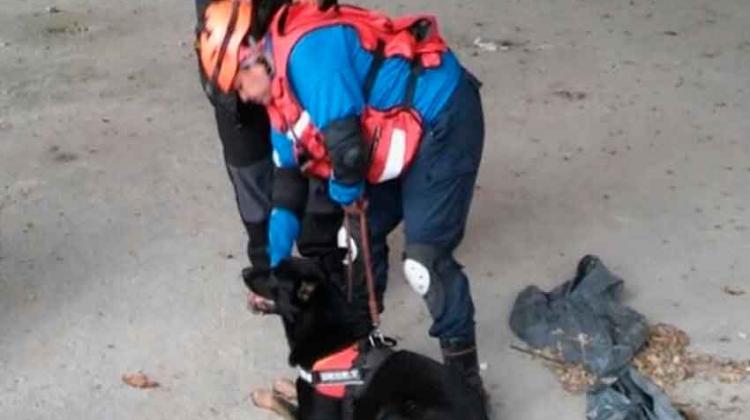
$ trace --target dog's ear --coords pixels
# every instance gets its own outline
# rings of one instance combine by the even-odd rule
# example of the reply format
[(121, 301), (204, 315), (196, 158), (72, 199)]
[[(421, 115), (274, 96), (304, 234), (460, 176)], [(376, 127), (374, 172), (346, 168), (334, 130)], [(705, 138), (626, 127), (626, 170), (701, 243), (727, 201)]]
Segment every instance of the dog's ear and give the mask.
[(274, 295), (273, 291), (275, 286), (275, 281), (271, 275), (270, 269), (263, 267), (247, 267), (242, 270), (242, 277), (247, 287), (255, 293), (268, 299), (273, 299)]

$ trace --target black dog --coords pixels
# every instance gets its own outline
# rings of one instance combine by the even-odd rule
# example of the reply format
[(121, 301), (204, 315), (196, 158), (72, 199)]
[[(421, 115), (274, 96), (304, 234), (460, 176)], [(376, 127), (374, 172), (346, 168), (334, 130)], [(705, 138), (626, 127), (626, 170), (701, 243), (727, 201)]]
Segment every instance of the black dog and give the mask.
[(367, 304), (367, 288), (362, 280), (349, 283), (345, 268), (342, 263), (343, 254), (333, 252), (325, 257), (314, 259), (293, 258), (285, 260), (271, 273), (260, 270), (245, 271), (244, 279), (253, 292), (272, 300), (275, 305), (275, 312), (281, 315), (290, 349), (289, 362), (301, 370), (296, 383), (298, 401), (297, 418), (304, 420), (454, 420), (485, 420), (481, 397), (469, 390), (458, 373), (433, 360), (409, 351), (394, 351), (383, 341), (374, 336)]

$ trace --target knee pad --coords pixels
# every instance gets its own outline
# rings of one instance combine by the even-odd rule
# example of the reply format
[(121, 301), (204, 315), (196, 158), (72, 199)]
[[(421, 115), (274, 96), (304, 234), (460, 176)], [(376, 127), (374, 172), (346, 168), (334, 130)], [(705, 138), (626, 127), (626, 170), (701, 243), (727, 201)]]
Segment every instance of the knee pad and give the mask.
[(407, 281), (414, 291), (421, 295), (425, 301), (429, 311), (434, 319), (438, 318), (443, 312), (446, 300), (445, 291), (444, 280), (440, 277), (435, 268), (438, 264), (440, 256), (440, 252), (436, 247), (428, 245), (407, 245), (405, 250), (404, 267), (404, 273)]

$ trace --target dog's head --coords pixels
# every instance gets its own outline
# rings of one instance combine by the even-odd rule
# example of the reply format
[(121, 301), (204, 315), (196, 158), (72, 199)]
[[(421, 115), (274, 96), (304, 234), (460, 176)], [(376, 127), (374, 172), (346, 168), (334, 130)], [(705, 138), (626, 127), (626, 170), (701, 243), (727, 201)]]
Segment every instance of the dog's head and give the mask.
[(243, 274), (246, 283), (253, 292), (274, 302), (275, 310), (282, 318), (290, 348), (290, 363), (308, 368), (318, 359), (369, 334), (371, 327), (367, 303), (367, 289), (362, 277), (354, 274), (350, 283), (348, 271), (342, 262), (345, 258), (345, 251), (341, 250), (314, 258), (287, 258), (272, 270), (257, 269), (246, 270)]

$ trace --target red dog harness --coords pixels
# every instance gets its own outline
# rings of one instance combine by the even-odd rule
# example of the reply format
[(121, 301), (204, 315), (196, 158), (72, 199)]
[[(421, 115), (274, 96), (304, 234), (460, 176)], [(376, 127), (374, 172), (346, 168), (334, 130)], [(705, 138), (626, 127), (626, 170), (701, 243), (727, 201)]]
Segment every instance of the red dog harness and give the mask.
[(341, 350), (319, 360), (314, 364), (311, 372), (298, 367), (299, 377), (313, 386), (318, 393), (333, 398), (351, 401), (367, 384), (372, 375), (388, 357), (393, 354), (393, 347), (397, 344), (393, 338), (383, 336), (376, 330), (366, 339), (361, 340)]
[(363, 373), (360, 369), (355, 367), (355, 363), (360, 355), (359, 346), (355, 344), (347, 348), (324, 358), (315, 363), (311, 372), (299, 368), (299, 374), (301, 378), (315, 387), (316, 391), (329, 397), (340, 399), (344, 397), (346, 392), (346, 386), (351, 385), (360, 385), (364, 384)]

